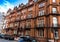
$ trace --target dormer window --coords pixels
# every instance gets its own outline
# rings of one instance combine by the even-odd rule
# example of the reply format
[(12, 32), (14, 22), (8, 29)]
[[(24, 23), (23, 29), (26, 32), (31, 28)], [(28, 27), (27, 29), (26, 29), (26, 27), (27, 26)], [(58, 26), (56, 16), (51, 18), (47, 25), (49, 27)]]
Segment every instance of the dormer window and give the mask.
[(40, 2), (39, 7), (41, 7), (45, 6), (45, 3), (41, 3)]
[(28, 0), (30, 2), (34, 0)]
[(32, 1), (37, 2), (39, 0), (34, 0)]
[(22, 4), (21, 2), (21, 6), (24, 6), (23, 2)]

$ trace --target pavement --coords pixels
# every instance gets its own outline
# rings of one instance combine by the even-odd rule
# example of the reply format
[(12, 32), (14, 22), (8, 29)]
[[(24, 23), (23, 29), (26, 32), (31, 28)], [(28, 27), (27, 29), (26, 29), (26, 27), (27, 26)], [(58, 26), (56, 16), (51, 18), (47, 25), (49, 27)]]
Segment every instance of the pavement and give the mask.
[(10, 40), (0, 39), (0, 42), (16, 42), (18, 41)]

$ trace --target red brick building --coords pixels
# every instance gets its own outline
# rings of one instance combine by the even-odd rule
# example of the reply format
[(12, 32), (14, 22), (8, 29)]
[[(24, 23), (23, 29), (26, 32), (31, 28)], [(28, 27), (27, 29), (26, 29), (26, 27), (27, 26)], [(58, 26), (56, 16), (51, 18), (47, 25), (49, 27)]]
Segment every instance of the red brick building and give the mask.
[(5, 32), (10, 35), (13, 35), (22, 36), (20, 35), (24, 36), (28, 35), (32, 37), (34, 37), (40, 42), (49, 42), (47, 41), (52, 42), (60, 42), (60, 0), (29, 0), (27, 4), (25, 6), (22, 2), (21, 6), (20, 4), (19, 7), (15, 7), (14, 9), (7, 12), (8, 13), (10, 14), (6, 16), (6, 18), (8, 21), (7, 22), (7, 26), (6, 31), (7, 31), (9, 32)]

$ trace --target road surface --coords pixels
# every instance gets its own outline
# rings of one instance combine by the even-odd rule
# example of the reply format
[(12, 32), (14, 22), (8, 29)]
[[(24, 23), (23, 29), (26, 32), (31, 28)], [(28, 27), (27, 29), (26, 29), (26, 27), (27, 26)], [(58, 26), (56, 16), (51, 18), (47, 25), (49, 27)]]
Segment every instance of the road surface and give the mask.
[(18, 41), (10, 40), (0, 39), (0, 42), (16, 42)]

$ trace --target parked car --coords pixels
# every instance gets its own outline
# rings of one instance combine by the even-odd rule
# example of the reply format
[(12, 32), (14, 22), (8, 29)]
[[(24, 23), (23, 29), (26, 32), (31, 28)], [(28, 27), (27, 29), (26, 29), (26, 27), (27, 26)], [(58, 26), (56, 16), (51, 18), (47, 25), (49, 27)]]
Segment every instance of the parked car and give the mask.
[(14, 40), (14, 37), (13, 37), (9, 35), (4, 35), (4, 39), (13, 40)]
[(4, 38), (4, 34), (0, 34), (0, 38)]
[(14, 40), (14, 37), (10, 36), (9, 40)]
[(29, 37), (19, 37), (21, 38), (17, 41), (20, 42), (37, 42), (37, 40), (33, 38)]

